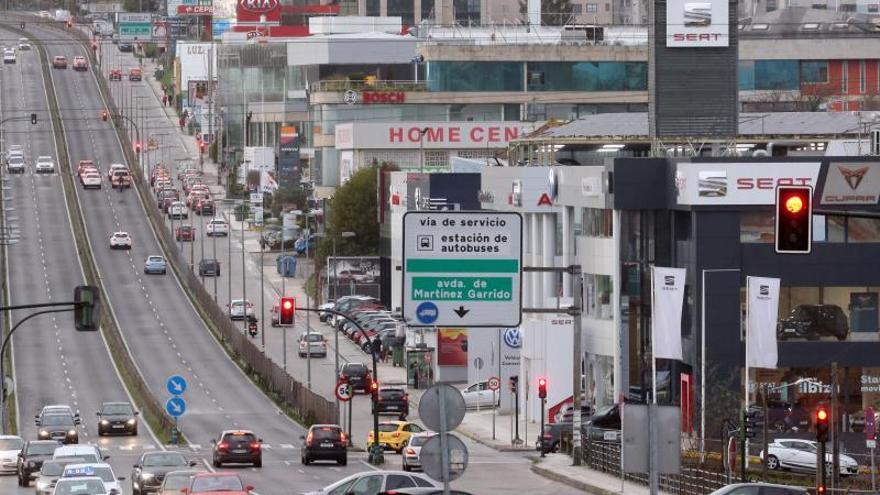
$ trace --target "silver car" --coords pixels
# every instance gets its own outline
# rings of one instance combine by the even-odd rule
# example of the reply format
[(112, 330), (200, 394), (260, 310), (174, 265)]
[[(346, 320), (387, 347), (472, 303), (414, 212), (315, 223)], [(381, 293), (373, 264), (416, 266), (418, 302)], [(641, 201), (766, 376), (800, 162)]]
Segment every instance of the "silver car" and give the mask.
[(426, 431), (424, 432), (416, 433), (411, 436), (402, 451), (402, 469), (405, 471), (410, 471), (413, 469), (421, 469), (420, 451), (422, 447), (427, 441), (427, 440), (436, 435), (436, 432)]

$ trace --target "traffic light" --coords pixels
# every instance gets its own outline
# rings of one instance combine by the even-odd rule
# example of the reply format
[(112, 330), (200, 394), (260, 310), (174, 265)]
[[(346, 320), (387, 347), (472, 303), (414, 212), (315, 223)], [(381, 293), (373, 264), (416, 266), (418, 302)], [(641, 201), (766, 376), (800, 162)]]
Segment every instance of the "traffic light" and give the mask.
[(820, 443), (824, 443), (828, 441), (829, 437), (829, 415), (828, 411), (824, 405), (820, 405), (816, 410), (815, 416), (816, 434), (816, 440)]
[(826, 493), (826, 488), (824, 483), (819, 483), (818, 485), (817, 483), (816, 494), (819, 495), (825, 495)]
[(378, 401), (379, 393), (378, 395), (379, 386), (378, 382), (374, 380), (375, 381), (372, 381), (370, 385), (370, 389), (371, 397), (372, 401)]
[(142, 147), (141, 142), (137, 141), (134, 144), (135, 152), (139, 154), (141, 151)]
[(776, 189), (775, 249), (777, 253), (786, 254), (807, 254), (811, 253), (812, 231), (812, 186), (781, 186)]
[(93, 331), (98, 329), (100, 316), (99, 311), (99, 292), (97, 287), (89, 286), (76, 286), (74, 294), (74, 321), (76, 330), (81, 331)]
[(547, 379), (541, 376), (538, 380), (538, 397), (541, 399), (546, 399), (547, 395)]
[(37, 124), (37, 114), (35, 113), (31, 113), (30, 118), (32, 126)]
[(203, 141), (199, 141), (199, 146), (200, 154), (204, 154), (207, 148), (207, 143)]
[(108, 111), (107, 110), (103, 110), (105, 111), (102, 111), (101, 116), (102, 121), (108, 121), (109, 115)]
[(295, 304), (295, 299), (292, 297), (282, 297), (280, 301), (280, 305), (279, 326), (291, 326), (294, 324)]
[(743, 434), (745, 438), (754, 438), (757, 434), (758, 423), (758, 419), (762, 412), (757, 410), (750, 411), (743, 411)]
[(509, 379), (509, 389), (511, 393), (516, 394), (518, 393), (518, 376), (511, 376)]

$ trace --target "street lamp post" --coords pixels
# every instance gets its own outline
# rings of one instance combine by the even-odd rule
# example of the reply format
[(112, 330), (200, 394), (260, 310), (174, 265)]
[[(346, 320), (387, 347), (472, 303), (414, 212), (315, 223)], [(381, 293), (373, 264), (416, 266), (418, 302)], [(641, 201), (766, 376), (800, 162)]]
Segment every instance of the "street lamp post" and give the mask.
[(419, 129), (419, 172), (424, 174), (424, 151), (423, 146), (424, 136), (426, 132), (430, 129), (427, 127)]

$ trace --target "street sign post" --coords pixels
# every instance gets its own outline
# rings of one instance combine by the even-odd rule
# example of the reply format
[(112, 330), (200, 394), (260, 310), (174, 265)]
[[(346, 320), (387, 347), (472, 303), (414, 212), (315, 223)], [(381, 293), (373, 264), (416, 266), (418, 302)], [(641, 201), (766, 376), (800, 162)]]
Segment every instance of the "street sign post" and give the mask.
[(403, 316), (411, 327), (516, 327), (521, 323), (522, 217), (516, 212), (410, 211), (404, 215), (403, 241)]
[(168, 378), (166, 382), (166, 388), (169, 393), (174, 396), (182, 395), (186, 391), (187, 387), (187, 383), (185, 379), (181, 376), (177, 375), (173, 375)]
[(339, 381), (336, 385), (335, 394), (338, 399), (343, 402), (349, 401), (351, 398), (351, 388), (349, 384), (345, 381)]
[(499, 390), (500, 388), (500, 380), (497, 376), (493, 376), (488, 379), (488, 380), (487, 384), (489, 389), (495, 391)]
[(176, 419), (184, 414), (186, 410), (186, 404), (183, 398), (178, 396), (174, 396), (169, 399), (166, 403), (166, 412), (172, 417)]
[(866, 437), (866, 447), (870, 450), (871, 470), (872, 490), (876, 492), (876, 467), (875, 460), (876, 438), (876, 420), (875, 411), (872, 406), (865, 409), (865, 423), (864, 430)]

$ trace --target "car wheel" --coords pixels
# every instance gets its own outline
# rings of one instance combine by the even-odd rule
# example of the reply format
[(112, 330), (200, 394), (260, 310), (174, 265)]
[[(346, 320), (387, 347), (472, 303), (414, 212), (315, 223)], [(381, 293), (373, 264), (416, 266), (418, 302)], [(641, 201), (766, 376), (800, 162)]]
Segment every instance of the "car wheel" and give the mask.
[(780, 469), (780, 465), (779, 461), (777, 457), (773, 455), (769, 455), (766, 460), (766, 465), (769, 470), (778, 470)]
[(256, 468), (261, 468), (262, 466), (262, 461), (263, 460), (259, 459), (252, 465)]
[(411, 468), (405, 463), (407, 462), (402, 462), (402, 470), (407, 472), (411, 471)]
[(221, 464), (218, 459), (214, 458), (212, 462), (212, 465), (217, 468), (221, 467)]
[(338, 462), (338, 465), (342, 466), (346, 466), (347, 464), (347, 456), (342, 456), (344, 457), (339, 458), (337, 462)]
[(131, 435), (134, 436), (138, 436), (138, 428), (136, 424), (132, 431)]
[(303, 456), (302, 458), (301, 456), (301, 462), (302, 464), (307, 466), (310, 464), (310, 460), (307, 456)]
[(166, 273), (166, 271), (164, 268), (161, 273), (163, 275), (167, 274)]

